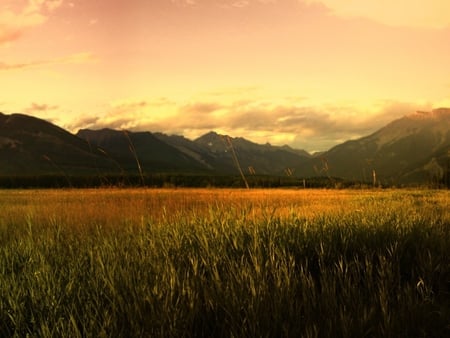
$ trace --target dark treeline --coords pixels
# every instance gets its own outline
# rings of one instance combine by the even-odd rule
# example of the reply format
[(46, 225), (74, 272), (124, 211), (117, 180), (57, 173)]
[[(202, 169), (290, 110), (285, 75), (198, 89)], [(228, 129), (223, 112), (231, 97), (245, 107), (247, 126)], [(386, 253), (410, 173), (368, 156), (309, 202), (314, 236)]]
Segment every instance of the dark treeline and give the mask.
[[(149, 187), (160, 188), (164, 187), (171, 188), (183, 187), (200, 188), (212, 187), (221, 188), (244, 188), (245, 184), (240, 176), (226, 175), (203, 175), (168, 173), (161, 173), (157, 174), (148, 174), (141, 176), (137, 174), (123, 175), (84, 176), (52, 175), (8, 176), (0, 176), (0, 188), (12, 189), (27, 188), (90, 188), (113, 187)], [(367, 188), (374, 187), (371, 182), (364, 182), (353, 180), (345, 180), (341, 178), (329, 177), (321, 177), (303, 178), (280, 176), (253, 175), (246, 178), (250, 188), (281, 188), (286, 187), (309, 188)], [(447, 182), (430, 181), (426, 187), (435, 188), (449, 188)], [(391, 185), (378, 184), (376, 188), (403, 187)]]
[[(14, 189), (17, 188), (89, 188), (112, 187), (153, 187), (157, 188), (166, 187), (194, 187), (203, 188), (207, 187), (228, 188), (244, 188), (245, 184), (240, 176), (226, 175), (202, 175), (174, 174), (169, 174), (128, 175), (78, 176), (56, 175), (14, 176), (0, 176), (0, 188)], [(250, 188), (268, 188), (289, 187), (312, 188), (343, 188), (357, 186), (362, 186), (359, 182), (346, 181), (337, 178), (319, 177), (305, 179), (290, 177), (254, 175), (246, 178)]]

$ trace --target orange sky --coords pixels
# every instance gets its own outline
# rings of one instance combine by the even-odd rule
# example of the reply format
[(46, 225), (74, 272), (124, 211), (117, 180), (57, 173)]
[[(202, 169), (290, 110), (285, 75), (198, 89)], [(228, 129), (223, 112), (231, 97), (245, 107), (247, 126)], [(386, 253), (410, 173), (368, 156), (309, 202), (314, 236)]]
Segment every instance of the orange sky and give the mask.
[(306, 0), (1, 0), (0, 7), (0, 111), (7, 113), (20, 112), (48, 119), (74, 132), (79, 128), (122, 128), (182, 134), (192, 139), (211, 130), (248, 138), (259, 143), (287, 144), (312, 151), (326, 149), (342, 141), (368, 134), (392, 120), (407, 113), (450, 105), (450, 2), (446, 0), (394, 0), (388, 1)]

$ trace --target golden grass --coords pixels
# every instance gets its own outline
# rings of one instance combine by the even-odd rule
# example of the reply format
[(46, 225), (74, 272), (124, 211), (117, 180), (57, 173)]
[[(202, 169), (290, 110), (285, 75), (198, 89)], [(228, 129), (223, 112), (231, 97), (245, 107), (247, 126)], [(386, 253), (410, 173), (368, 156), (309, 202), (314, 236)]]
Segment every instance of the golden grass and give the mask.
[(65, 337), (125, 336), (144, 337), (331, 337), (396, 337), (450, 337), (449, 262), (450, 224), (449, 191), (389, 190), (269, 190), (192, 189), (93, 189), (85, 190), (0, 190), (0, 336)]
[(245, 216), (249, 220), (258, 220), (269, 216), (283, 219), (294, 214), (298, 217), (308, 219), (317, 217), (365, 212), (377, 213), (396, 212), (401, 209), (405, 210), (409, 213), (434, 213), (439, 212), (444, 220), (450, 220), (448, 208), (450, 204), (450, 195), (448, 191), (390, 190), (309, 190), (275, 189), (248, 190), (240, 189), (70, 189), (66, 190), (8, 190), (0, 191), (0, 222), (23, 222), (32, 219), (40, 223), (60, 221), (82, 227), (87, 224), (110, 226), (117, 226), (124, 223), (132, 223), (170, 221), (179, 218), (206, 217), (212, 210), (223, 210), (230, 211), (241, 217)]

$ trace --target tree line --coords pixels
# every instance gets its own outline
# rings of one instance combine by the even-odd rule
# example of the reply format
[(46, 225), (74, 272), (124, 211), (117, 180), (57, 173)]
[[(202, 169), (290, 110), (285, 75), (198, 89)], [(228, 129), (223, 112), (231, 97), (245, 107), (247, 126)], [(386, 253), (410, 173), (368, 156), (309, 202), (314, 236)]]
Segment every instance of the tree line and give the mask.
[[(208, 188), (245, 188), (246, 184), (240, 175), (217, 175), (195, 174), (165, 173), (153, 173), (155, 174), (99, 175), (36, 175), (16, 175), (0, 176), (0, 188), (12, 189), (27, 188), (82, 188), (125, 187), (182, 188)], [(246, 177), (249, 188), (281, 188), (285, 187), (302, 188), (374, 188), (373, 183), (355, 180), (348, 180), (336, 177), (327, 176), (317, 177), (301, 178), (290, 176), (253, 175)], [(432, 178), (425, 184), (416, 186), (435, 188), (450, 188), (449, 176), (447, 172), (442, 179)], [(403, 187), (379, 183), (375, 188)]]

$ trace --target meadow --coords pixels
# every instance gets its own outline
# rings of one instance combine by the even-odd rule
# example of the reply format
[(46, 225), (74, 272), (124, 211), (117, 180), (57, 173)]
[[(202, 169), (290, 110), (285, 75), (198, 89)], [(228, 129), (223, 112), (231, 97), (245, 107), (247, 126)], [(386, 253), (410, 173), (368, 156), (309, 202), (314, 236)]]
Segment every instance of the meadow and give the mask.
[(0, 190), (0, 337), (396, 337), (450, 337), (450, 194), (448, 190), (321, 190), (297, 189), (275, 190), (205, 189), (70, 189), (66, 190)]

